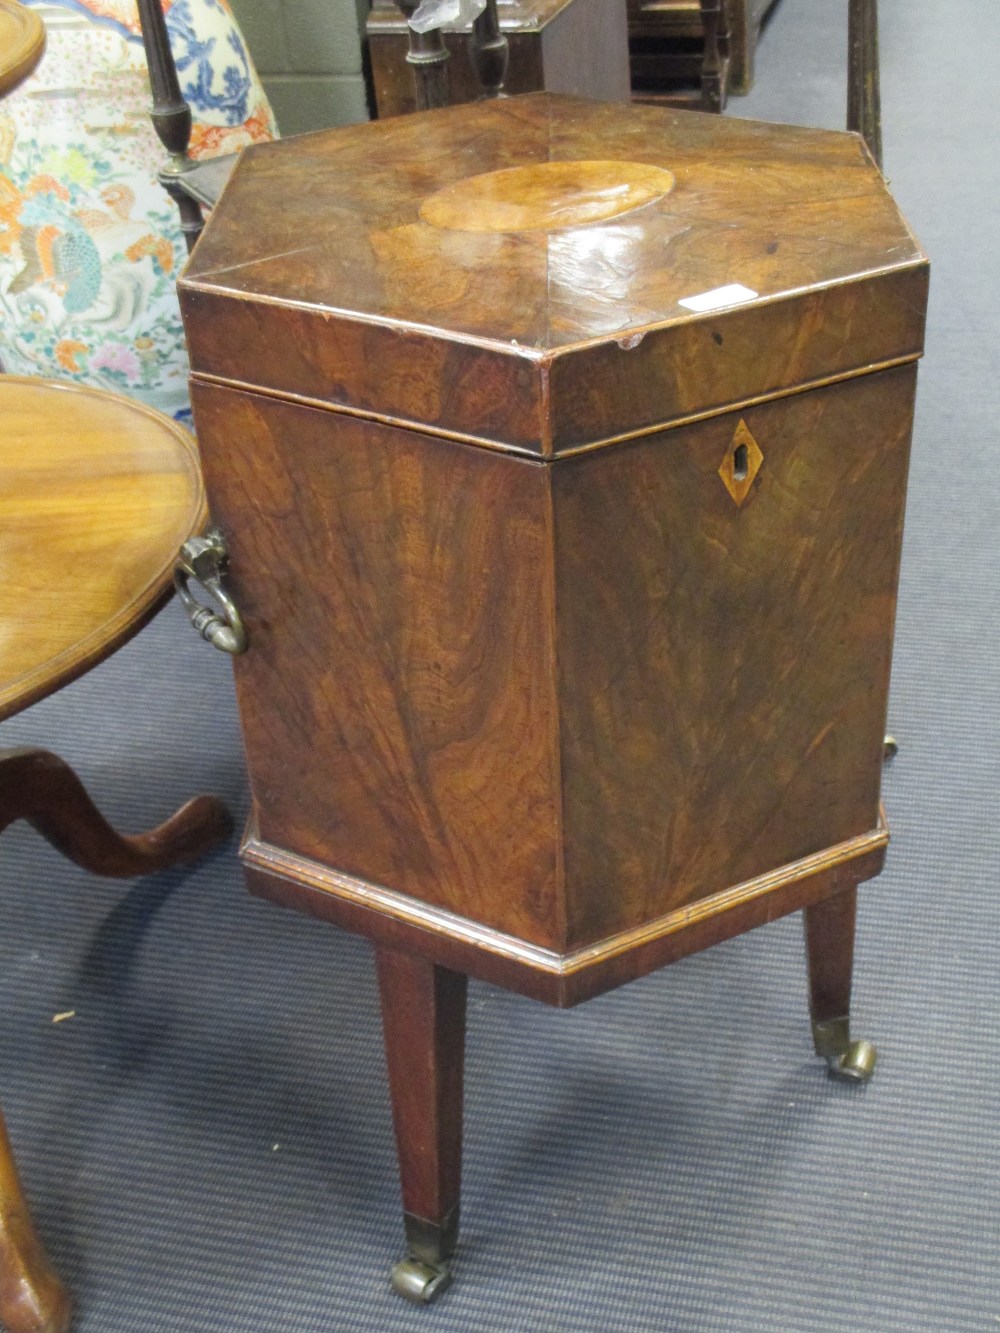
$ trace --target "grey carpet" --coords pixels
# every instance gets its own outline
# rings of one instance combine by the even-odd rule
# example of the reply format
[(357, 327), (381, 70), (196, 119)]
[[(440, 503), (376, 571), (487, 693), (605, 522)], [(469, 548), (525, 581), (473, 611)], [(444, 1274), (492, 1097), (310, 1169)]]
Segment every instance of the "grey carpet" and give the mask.
[[(1000, 1166), (1000, 903), (997, 891), (997, 624), (998, 392), (996, 73), (1000, 6), (975, 0), (882, 0), (887, 168), (901, 202), (935, 262), (928, 356), (922, 372), (891, 715), (904, 750), (886, 777), (886, 798), (895, 838), (886, 874), (863, 895), (855, 1007), (861, 1031), (879, 1040), (883, 1060), (874, 1083), (860, 1092), (829, 1083), (810, 1054), (799, 922), (792, 917), (566, 1014), (475, 984), (471, 991), (464, 1238), (457, 1287), (432, 1311), (409, 1310), (388, 1292), (385, 1272), (399, 1245), (395, 1170), (369, 951), (362, 941), (246, 897), (231, 845), (190, 874), (162, 874), (124, 886), (81, 875), (21, 827), (2, 838), (0, 1089), (39, 1225), (79, 1304), (78, 1333), (306, 1333), (381, 1330), (743, 1333), (747, 1330), (990, 1330), (1000, 1325), (998, 1170)], [(78, 684), (2, 727), (0, 741), (48, 744), (72, 761), (111, 817), (128, 829), (153, 823), (197, 788), (219, 792), (243, 815), (244, 779), (227, 663), (194, 638), (173, 606), (129, 647)], [(760, 47), (757, 90), (732, 113), (834, 126), (842, 124), (844, 2), (783, 0)]]

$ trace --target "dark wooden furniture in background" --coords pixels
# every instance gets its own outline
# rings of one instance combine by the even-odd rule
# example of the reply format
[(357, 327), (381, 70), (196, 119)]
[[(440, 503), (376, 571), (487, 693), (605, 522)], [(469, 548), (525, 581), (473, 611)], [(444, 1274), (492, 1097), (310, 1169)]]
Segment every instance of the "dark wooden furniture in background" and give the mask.
[(234, 665), (254, 802), (242, 853), (253, 892), (369, 935), (376, 947), (409, 1248), (393, 1279), (401, 1294), (425, 1301), (446, 1285), (457, 1234), (464, 978), (468, 973), (555, 1005), (571, 1005), (713, 943), (804, 907), (814, 1043), (834, 1074), (863, 1080), (875, 1054), (848, 1031), (855, 888), (880, 870), (888, 837), (878, 799), (916, 363), (922, 349), (928, 266), (857, 136), (536, 94), (352, 127), (246, 151), (180, 283), (207, 490), (231, 560), (229, 591), (244, 615), (250, 644)]
[[(627, 24), (622, 0), (498, 0), (497, 7), (501, 29), (509, 43), (510, 59), (504, 92), (511, 94), (546, 89), (626, 102), (630, 96)], [(417, 108), (412, 68), (405, 63), (408, 46), (406, 18), (392, 0), (374, 0), (366, 27), (379, 118), (410, 112)], [(469, 54), (470, 33), (446, 30), (443, 38), (451, 57), (448, 63), (451, 103), (471, 102), (483, 94)]]
[[(39, 379), (0, 375), (0, 564), (4, 575), (0, 588), (0, 720), (6, 719), (77, 678), (129, 640), (168, 599), (177, 544), (205, 523), (205, 503), (195, 442), (187, 431), (158, 413), (117, 395)], [(191, 801), (158, 828), (138, 836), (120, 836), (103, 820), (70, 767), (47, 750), (0, 750), (0, 832), (22, 818), (75, 863), (101, 875), (128, 877), (195, 859), (229, 831), (229, 817), (218, 800), (203, 795)], [(0, 1320), (11, 1333), (62, 1333), (71, 1318), (68, 1297), (51, 1270), (29, 1217), (0, 1117)]]
[(720, 113), (725, 107), (729, 89), (730, 31), (727, 0), (627, 0), (631, 81), (634, 100), (651, 104), (697, 108)]
[[(736, 94), (747, 94), (754, 84), (755, 53), (762, 25), (777, 0), (727, 0), (730, 16), (731, 41), (730, 91)], [(785, 3), (796, 3), (800, 0), (785, 0)]]
[[(524, 31), (506, 36), (507, 18), (501, 24), (497, 0), (488, 0), (486, 11), (477, 19), (471, 34), (415, 34), (408, 27), (396, 33), (400, 43), (393, 58), (378, 77), (386, 79), (384, 115), (395, 114), (395, 105), (419, 105), (423, 110), (452, 101), (452, 79), (455, 101), (467, 100), (476, 84), (486, 97), (519, 90), (522, 71), (537, 67), (537, 52), (542, 51), (543, 83), (552, 91), (574, 91), (569, 82), (563, 87), (562, 74), (575, 47), (567, 36), (578, 29), (578, 18), (568, 23), (563, 10), (555, 13), (556, 26), (546, 32), (539, 11), (535, 13), (542, 44), (535, 43), (535, 57), (520, 47)], [(170, 157), (159, 178), (178, 205), (189, 251), (202, 230), (204, 211), (216, 203), (236, 161), (232, 155), (196, 163), (188, 157), (191, 115), (180, 89), (160, 0), (137, 0), (153, 93), (153, 122)], [(757, 0), (756, 7), (743, 9), (732, 23), (725, 0), (697, 0), (702, 37), (696, 98), (703, 110), (720, 111), (725, 107), (727, 85), (732, 84), (731, 61), (745, 58), (748, 31), (755, 35), (773, 0)], [(882, 162), (877, 0), (850, 0), (849, 29), (848, 128), (860, 132), (881, 169)], [(620, 55), (621, 35), (604, 33), (607, 90), (623, 83)], [(691, 96), (640, 95), (634, 99), (690, 105)], [(452, 60), (450, 47), (460, 41), (470, 61)], [(596, 76), (588, 94), (601, 97), (603, 85)], [(510, 49), (514, 50), (513, 83), (507, 89)], [(417, 0), (405, 0), (394, 9), (413, 12)], [(546, 46), (559, 54), (549, 68), (545, 58)], [(408, 70), (408, 84), (400, 77), (401, 64)], [(696, 0), (682, 0), (690, 14)], [(628, 0), (634, 13), (641, 0)], [(403, 56), (403, 37), (410, 48)]]
[(754, 55), (762, 22), (776, 0), (627, 0), (632, 86), (636, 100), (665, 105), (695, 105), (704, 110), (721, 111), (725, 106), (728, 92), (747, 93), (752, 88)]

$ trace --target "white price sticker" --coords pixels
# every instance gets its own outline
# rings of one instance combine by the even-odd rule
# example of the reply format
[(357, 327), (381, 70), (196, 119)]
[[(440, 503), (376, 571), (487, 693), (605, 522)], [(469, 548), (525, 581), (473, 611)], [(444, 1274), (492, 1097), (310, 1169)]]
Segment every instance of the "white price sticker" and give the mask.
[(758, 293), (738, 283), (734, 283), (679, 300), (678, 304), (697, 313), (703, 313), (729, 306), (738, 305), (757, 298)]

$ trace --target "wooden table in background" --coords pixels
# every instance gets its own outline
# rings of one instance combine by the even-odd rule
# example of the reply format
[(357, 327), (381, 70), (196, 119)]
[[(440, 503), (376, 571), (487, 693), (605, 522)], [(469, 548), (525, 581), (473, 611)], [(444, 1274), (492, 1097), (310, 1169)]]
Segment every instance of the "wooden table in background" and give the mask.
[(45, 29), (37, 13), (15, 0), (0, 0), (0, 96), (4, 95), (20, 84), (31, 72), (40, 60), (45, 48)]
[[(196, 444), (189, 432), (158, 413), (117, 395), (39, 379), (0, 375), (0, 701), (0, 720), (11, 716), (81, 675), (133, 636), (171, 596), (173, 565), (178, 546), (205, 523), (206, 511)], [(75, 863), (103, 875), (130, 876), (196, 858), (229, 830), (228, 815), (215, 798), (196, 797), (156, 830), (132, 837), (117, 834), (96, 810), (75, 773), (48, 751), (22, 748), (0, 752), (0, 832), (17, 819), (25, 819)], [(12, 1333), (55, 1333), (68, 1327), (71, 1307), (33, 1229), (0, 1116), (0, 1319)]]
[(207, 519), (196, 443), (189, 431), (155, 411), (119, 395), (41, 379), (5, 375), (0, 378), (0, 419), (3, 425), (0, 453), (0, 620), (0, 721), (82, 674), (136, 633), (171, 596), (173, 563), (180, 544)]

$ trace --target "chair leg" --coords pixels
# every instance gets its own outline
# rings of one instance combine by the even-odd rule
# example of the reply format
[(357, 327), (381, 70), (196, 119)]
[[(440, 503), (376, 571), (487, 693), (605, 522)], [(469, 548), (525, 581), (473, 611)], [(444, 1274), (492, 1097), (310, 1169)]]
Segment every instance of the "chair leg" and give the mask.
[(848, 83), (847, 129), (860, 132), (879, 169), (883, 168), (880, 81), (880, 69), (877, 0), (849, 0)]
[(744, 95), (751, 91), (754, 81), (756, 33), (749, 11), (749, 0), (734, 0), (728, 7), (731, 34), (731, 59), (729, 89), (733, 94)]
[(710, 112), (721, 113), (725, 108), (727, 100), (730, 63), (730, 34), (726, 0), (701, 0), (702, 22), (704, 37), (704, 54), (701, 79), (701, 109)]
[(407, 1255), (392, 1271), (392, 1285), (398, 1294), (419, 1305), (430, 1302), (451, 1284), (450, 1261), (457, 1245), (461, 1164), (464, 1044), (467, 977), (414, 956), (377, 946), (376, 961), (381, 995), (386, 1055), (401, 1179)]
[(877, 1058), (876, 1048), (868, 1041), (852, 1039), (850, 1033), (850, 1003), (853, 967), (857, 891), (856, 886), (804, 909), (804, 918), (812, 1029), (816, 1054), (826, 1059), (830, 1075), (847, 1081), (866, 1082), (874, 1071)]
[(135, 836), (119, 835), (101, 815), (73, 770), (61, 758), (43, 749), (23, 748), (0, 752), (0, 832), (18, 819), (27, 820), (47, 841), (80, 867), (103, 876), (130, 877), (195, 860), (229, 833), (232, 823), (224, 805), (214, 797), (202, 796), (193, 799), (157, 828)]
[(65, 1333), (70, 1324), (71, 1308), (67, 1294), (52, 1268), (33, 1225), (24, 1196), (3, 1119), (0, 1114), (0, 1322), (9, 1333)]

